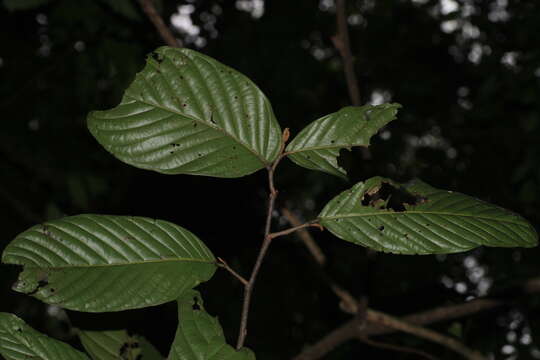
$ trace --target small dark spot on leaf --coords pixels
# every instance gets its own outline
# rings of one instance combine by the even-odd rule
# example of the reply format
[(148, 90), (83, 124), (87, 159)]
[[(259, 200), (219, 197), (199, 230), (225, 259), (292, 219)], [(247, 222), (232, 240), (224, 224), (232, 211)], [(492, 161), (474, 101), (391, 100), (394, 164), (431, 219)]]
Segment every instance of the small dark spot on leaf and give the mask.
[(185, 78), (182, 76), (180, 76), (180, 79), (183, 80)]
[(404, 237), (407, 238), (409, 237), (409, 234), (405, 233), (407, 234), (404, 234)]
[(238, 96), (234, 96), (234, 99), (237, 100), (238, 98)]
[(383, 231), (384, 229), (384, 225), (383, 227), (382, 225), (378, 227), (379, 232), (380, 231)]
[(50, 292), (53, 293), (57, 290), (54, 288), (50, 288)]
[(185, 107), (188, 105), (185, 103), (183, 103), (182, 106)]
[(199, 158), (200, 157), (203, 155), (200, 153), (197, 154)]
[(173, 154), (174, 152), (175, 151), (170, 151), (169, 154)]
[(334, 144), (335, 142), (335, 140), (331, 140), (331, 144)]
[(22, 332), (22, 329), (19, 327), (15, 329), (17, 332)]
[(235, 150), (236, 150), (236, 146), (232, 146), (232, 149)]

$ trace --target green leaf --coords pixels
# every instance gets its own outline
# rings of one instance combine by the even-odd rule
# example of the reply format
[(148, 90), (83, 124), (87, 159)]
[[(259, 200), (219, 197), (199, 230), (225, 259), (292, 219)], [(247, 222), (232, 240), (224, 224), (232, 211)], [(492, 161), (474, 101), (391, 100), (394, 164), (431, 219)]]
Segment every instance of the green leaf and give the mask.
[(338, 165), (337, 159), (340, 150), (345, 148), (349, 150), (355, 146), (369, 146), (371, 137), (375, 134), (385, 125), (395, 119), (396, 111), (402, 106), (398, 104), (383, 104), (375, 106), (369, 105), (358, 107), (346, 107), (334, 113), (325, 116), (311, 123), (298, 134), (288, 145), (286, 149), (289, 158), (298, 165), (309, 169), (321, 171), (341, 177), (346, 179), (346, 171)]
[(86, 351), (89, 353), (93, 360), (110, 360), (127, 359), (162, 360), (163, 356), (155, 349), (155, 347), (142, 337), (130, 335), (126, 330), (117, 330), (115, 331), (79, 331), (79, 337)]
[(507, 210), (460, 193), (436, 189), (418, 180), (403, 185), (381, 177), (374, 177), (365, 182), (361, 182), (331, 200), (319, 215), (320, 223), (339, 238), (380, 251), (403, 254), (429, 254), (462, 252), (482, 245), (497, 247), (532, 247), (538, 244), (538, 236), (533, 227), (523, 218)]
[(50, 2), (50, 0), (4, 0), (3, 3), (6, 8), (11, 11), (24, 10), (28, 10), (36, 8), (46, 4)]
[(196, 236), (179, 226), (165, 221), (139, 217), (95, 215), (78, 215), (48, 222), (35, 226), (17, 236), (5, 249), (2, 259), (4, 263), (23, 265), (24, 269), (13, 287), (17, 291), (31, 295), (47, 303), (78, 311), (95, 312), (116, 311), (151, 306), (174, 300), (184, 292), (211, 278), (216, 269), (214, 256)]
[(22, 320), (16, 316), (8, 313), (0, 313), (0, 354), (8, 360), (90, 360), (85, 354), (74, 349), (67, 344), (49, 337), (35, 330), (29, 326)]
[(169, 174), (188, 174), (230, 178), (247, 175), (269, 165), (277, 157), (281, 142), (281, 132), (269, 102), (262, 92), (245, 76), (211, 58), (192, 50), (161, 47), (147, 59), (147, 64), (126, 91), (120, 105), (110, 110), (91, 112), (88, 117), (88, 127), (99, 143), (120, 160), (137, 167)]
[(255, 355), (248, 348), (243, 348), (237, 351), (225, 342), (225, 338), (221, 327), (217, 319), (212, 317), (204, 310), (202, 298), (197, 291), (193, 290), (184, 294), (178, 301), (179, 324), (168, 360), (255, 360)]

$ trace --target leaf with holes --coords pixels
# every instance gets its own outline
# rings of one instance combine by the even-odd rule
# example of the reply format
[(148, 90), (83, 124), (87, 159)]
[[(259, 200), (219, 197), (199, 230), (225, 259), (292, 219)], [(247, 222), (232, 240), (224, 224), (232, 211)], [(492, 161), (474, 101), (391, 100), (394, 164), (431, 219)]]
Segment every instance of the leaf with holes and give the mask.
[(16, 316), (8, 313), (0, 313), (0, 354), (7, 360), (73, 360), (89, 360), (88, 356), (83, 353), (76, 350), (67, 344), (49, 337), (35, 330), (29, 326), (22, 320)]
[(255, 356), (251, 350), (244, 348), (237, 351), (225, 342), (223, 331), (217, 319), (212, 317), (204, 310), (202, 298), (197, 291), (191, 290), (178, 299), (178, 307), (179, 323), (168, 359), (171, 360), (197, 360), (201, 359), (214, 360), (255, 360)]
[(159, 360), (163, 360), (163, 356), (144, 338), (136, 335), (131, 335), (125, 330), (116, 330), (114, 331), (79, 331), (79, 337), (84, 348), (89, 353), (93, 360), (107, 360), (130, 359)]
[(247, 77), (209, 57), (192, 50), (161, 47), (148, 57), (146, 66), (126, 91), (120, 104), (111, 110), (91, 112), (88, 117), (89, 130), (102, 146), (119, 159), (133, 166), (169, 174), (185, 174), (232, 178), (250, 174), (271, 164), (278, 155), (281, 143), (281, 132), (268, 99)]
[(497, 247), (532, 247), (538, 244), (538, 236), (533, 227), (523, 218), (507, 210), (460, 193), (436, 189), (418, 180), (407, 184), (400, 184), (386, 178), (374, 177), (365, 182), (361, 182), (331, 200), (319, 215), (320, 223), (339, 238), (380, 251), (403, 254), (422, 254), (453, 253), (469, 250), (482, 245)]
[(289, 158), (298, 165), (309, 169), (321, 171), (347, 179), (345, 170), (338, 165), (337, 158), (341, 149), (350, 149), (355, 146), (369, 146), (371, 137), (375, 134), (385, 125), (395, 119), (396, 111), (402, 106), (398, 104), (384, 104), (375, 106), (368, 105), (360, 107), (346, 107), (334, 113), (325, 116), (311, 123), (305, 128), (287, 145), (286, 152)]
[(192, 233), (181, 227), (165, 221), (139, 217), (96, 215), (78, 215), (48, 222), (35, 226), (17, 236), (5, 249), (2, 258), (4, 263), (22, 265), (23, 269), (13, 287), (16, 291), (31, 295), (47, 303), (78, 311), (95, 312), (116, 311), (151, 306), (174, 300), (184, 292), (211, 278), (216, 269), (215, 258), (203, 243)]

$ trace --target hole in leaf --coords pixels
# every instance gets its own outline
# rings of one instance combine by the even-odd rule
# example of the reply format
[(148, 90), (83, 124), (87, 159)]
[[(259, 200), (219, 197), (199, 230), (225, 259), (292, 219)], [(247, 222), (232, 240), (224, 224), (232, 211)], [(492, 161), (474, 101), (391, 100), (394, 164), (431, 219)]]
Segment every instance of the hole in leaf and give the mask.
[(396, 212), (401, 212), (406, 211), (406, 206), (415, 206), (428, 200), (420, 195), (412, 194), (402, 187), (396, 187), (390, 184), (383, 182), (379, 187), (366, 191), (362, 199), (361, 204), (364, 206), (370, 206), (382, 209), (392, 210)]
[(194, 304), (193, 302), (192, 309), (196, 311), (202, 310), (201, 309), (201, 307), (198, 302), (198, 298), (193, 298)]
[(163, 55), (158, 53), (155, 53), (155, 52), (151, 54), (151, 56), (155, 61), (159, 63), (163, 62), (164, 58), (163, 60)]

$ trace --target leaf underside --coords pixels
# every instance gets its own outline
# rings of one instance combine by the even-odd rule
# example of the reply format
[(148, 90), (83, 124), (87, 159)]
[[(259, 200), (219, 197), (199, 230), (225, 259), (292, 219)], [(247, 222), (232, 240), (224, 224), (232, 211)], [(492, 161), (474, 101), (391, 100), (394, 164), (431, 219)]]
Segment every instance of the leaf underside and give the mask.
[(131, 335), (125, 330), (114, 330), (112, 331), (79, 331), (79, 337), (82, 344), (93, 360), (114, 360), (123, 359), (162, 360), (163, 356), (145, 339), (141, 337)]
[(151, 306), (174, 300), (185, 291), (209, 279), (215, 271), (215, 258), (203, 243), (193, 234), (180, 226), (164, 221), (140, 217), (97, 215), (88, 214), (63, 218), (37, 225), (22, 233), (5, 248), (2, 259), (4, 263), (22, 265), (23, 270), (13, 288), (17, 291), (31, 295), (47, 303), (78, 311), (93, 312), (116, 311)]
[(49, 337), (35, 330), (29, 326), (22, 320), (14, 315), (7, 313), (0, 313), (0, 354), (7, 360), (90, 360), (85, 354), (76, 350), (67, 344)]
[(341, 177), (346, 179), (346, 171), (338, 165), (337, 158), (341, 149), (350, 149), (355, 146), (369, 146), (371, 137), (377, 133), (381, 128), (394, 119), (397, 111), (402, 106), (398, 104), (383, 104), (375, 106), (369, 105), (358, 107), (347, 107), (314, 121), (301, 131), (288, 145), (286, 149), (289, 158), (298, 165), (308, 169), (317, 170)]
[(200, 295), (197, 291), (193, 290), (185, 293), (182, 297), (178, 299), (178, 305), (179, 323), (168, 360), (255, 360), (255, 355), (248, 348), (243, 348), (238, 351), (226, 343), (222, 328), (216, 318), (209, 315), (204, 309), (202, 299)]
[(359, 183), (331, 200), (319, 215), (320, 223), (339, 238), (380, 251), (402, 254), (422, 254), (453, 253), (469, 250), (482, 245), (496, 247), (532, 247), (538, 244), (538, 236), (533, 227), (523, 218), (507, 210), (460, 193), (436, 189), (418, 180), (404, 185), (385, 178), (376, 177)]
[(281, 142), (281, 131), (268, 100), (258, 87), (245, 76), (209, 57), (192, 50), (161, 47), (148, 57), (146, 65), (126, 91), (119, 105), (111, 110), (91, 112), (88, 117), (89, 130), (101, 145), (119, 159), (133, 166), (168, 174), (188, 174), (232, 178), (250, 174), (268, 165), (277, 157)]

